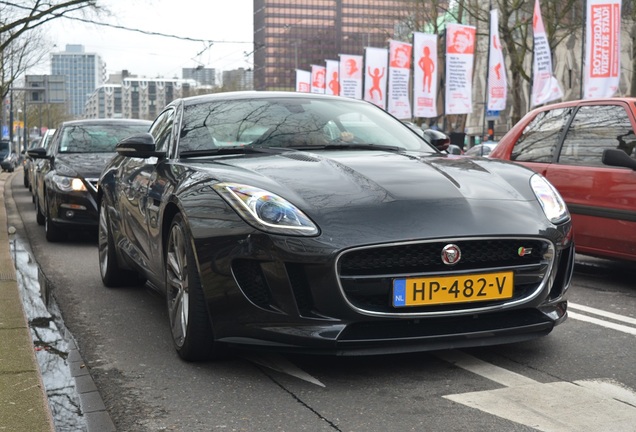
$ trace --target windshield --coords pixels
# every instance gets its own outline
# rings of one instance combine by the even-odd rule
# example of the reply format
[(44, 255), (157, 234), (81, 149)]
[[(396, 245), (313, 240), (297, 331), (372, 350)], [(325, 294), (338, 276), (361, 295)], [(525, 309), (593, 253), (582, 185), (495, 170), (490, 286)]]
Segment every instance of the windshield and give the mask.
[(62, 131), (62, 135), (59, 149), (59, 153), (88, 153), (115, 152), (115, 146), (121, 140), (132, 135), (147, 132), (148, 128), (148, 124), (122, 124), (110, 123), (112, 124), (94, 125), (76, 125), (66, 126)]
[(340, 143), (349, 149), (358, 146), (368, 149), (372, 145), (432, 153), (436, 151), (399, 121), (373, 105), (346, 100), (277, 97), (279, 98), (211, 101), (186, 106), (180, 136), (179, 152), (203, 151), (217, 148), (242, 146), (305, 149), (333, 148)]
[(6, 141), (1, 141), (0, 144), (0, 154), (5, 155), (9, 153), (10, 147), (10, 142)]

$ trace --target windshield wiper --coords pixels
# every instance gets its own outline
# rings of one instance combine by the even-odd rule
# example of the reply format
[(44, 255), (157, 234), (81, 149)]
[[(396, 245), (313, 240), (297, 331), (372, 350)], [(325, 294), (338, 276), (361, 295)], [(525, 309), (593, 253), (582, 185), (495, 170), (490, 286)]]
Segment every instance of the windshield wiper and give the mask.
[(405, 151), (405, 149), (401, 147), (395, 146), (381, 145), (371, 144), (349, 143), (330, 143), (332, 144), (318, 145), (301, 146), (297, 146), (291, 147), (298, 150), (332, 150), (336, 149), (341, 150), (370, 150), (387, 151), (396, 152), (400, 153)]
[(199, 157), (221, 155), (250, 154), (259, 153), (278, 153), (291, 150), (288, 148), (264, 147), (256, 147), (249, 145), (245, 146), (231, 146), (212, 148), (214, 149), (196, 150), (184, 151), (179, 153), (179, 158)]

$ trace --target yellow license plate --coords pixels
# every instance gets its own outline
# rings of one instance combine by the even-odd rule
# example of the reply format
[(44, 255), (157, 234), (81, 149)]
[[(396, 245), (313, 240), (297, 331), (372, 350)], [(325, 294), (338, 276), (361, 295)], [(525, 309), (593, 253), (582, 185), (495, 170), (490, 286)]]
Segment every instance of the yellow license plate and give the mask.
[(393, 280), (393, 307), (420, 306), (483, 301), (512, 298), (513, 294), (514, 280), (513, 272), (499, 272), (494, 273), (439, 277), (430, 277), (397, 279)]

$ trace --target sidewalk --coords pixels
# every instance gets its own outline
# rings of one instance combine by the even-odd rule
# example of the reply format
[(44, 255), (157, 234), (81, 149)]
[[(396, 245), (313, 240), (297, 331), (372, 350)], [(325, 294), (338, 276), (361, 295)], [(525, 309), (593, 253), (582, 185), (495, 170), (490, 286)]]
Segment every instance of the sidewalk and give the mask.
[(50, 432), (55, 430), (45, 390), (36, 358), (28, 324), (24, 312), (18, 288), (15, 269), (9, 248), (10, 235), (4, 198), (5, 182), (10, 180), (12, 174), (1, 172), (0, 177), (0, 431), (23, 432)]

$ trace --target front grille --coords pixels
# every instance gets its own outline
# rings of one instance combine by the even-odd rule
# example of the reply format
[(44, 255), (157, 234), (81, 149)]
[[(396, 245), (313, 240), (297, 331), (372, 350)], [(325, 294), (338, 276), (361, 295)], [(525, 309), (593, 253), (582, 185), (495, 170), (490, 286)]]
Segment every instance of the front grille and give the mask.
[[(552, 265), (554, 251), (551, 242), (539, 239), (468, 239), (396, 244), (361, 248), (345, 252), (339, 258), (337, 265), (339, 279), (344, 296), (352, 306), (364, 312), (403, 315), (462, 310), (468, 311), (524, 299), (534, 294), (544, 281)], [(398, 278), (423, 276), (451, 276), (457, 274), (475, 274), (496, 271), (513, 271), (515, 279), (513, 299), (446, 305), (438, 305), (397, 308), (392, 306), (392, 293), (393, 279)], [(461, 260), (456, 264), (451, 266), (443, 263), (441, 254), (443, 247), (451, 243), (458, 246), (461, 251)]]
[[(342, 256), (340, 260), (340, 272), (341, 276), (377, 275), (399, 273), (427, 273), (448, 272), (450, 268), (441, 261), (441, 250), (449, 243), (455, 244), (462, 250), (462, 257), (459, 263), (451, 267), (455, 271), (478, 269), (489, 267), (509, 266), (535, 264), (539, 262), (549, 244), (535, 239), (528, 240), (508, 239), (490, 239), (488, 240), (478, 240), (448, 241), (427, 243), (405, 244), (383, 247), (368, 248), (349, 252)], [(532, 254), (520, 256), (518, 252), (520, 247), (533, 250)]]

